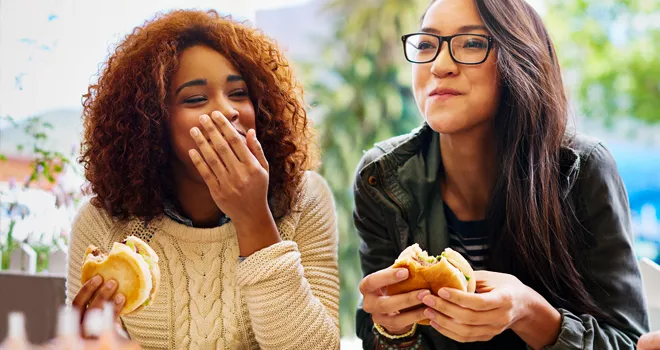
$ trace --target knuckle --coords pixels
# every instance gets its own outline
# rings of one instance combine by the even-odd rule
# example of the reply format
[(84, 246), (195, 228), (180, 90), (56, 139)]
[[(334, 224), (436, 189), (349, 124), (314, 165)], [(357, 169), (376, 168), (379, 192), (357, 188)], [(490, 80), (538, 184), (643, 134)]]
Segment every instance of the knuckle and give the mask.
[(229, 149), (229, 146), (225, 143), (220, 143), (220, 144), (216, 146), (216, 150), (219, 154), (223, 155), (228, 153)]
[(235, 135), (232, 135), (228, 137), (228, 142), (233, 145), (237, 145), (241, 143), (241, 138)]
[(477, 316), (471, 315), (466, 318), (466, 323), (471, 324), (476, 324), (479, 320)]
[(504, 305), (509, 306), (512, 304), (512, 296), (511, 294), (507, 292), (502, 294), (502, 301)]
[(409, 294), (408, 292), (407, 300), (410, 305), (414, 305), (419, 304), (419, 299), (418, 301), (417, 294), (418, 296), (419, 292), (410, 292)]
[(219, 164), (220, 163), (217, 157), (209, 157), (208, 161), (207, 161), (209, 166), (213, 167), (217, 167)]
[(208, 122), (204, 122), (202, 123), (204, 128), (208, 131), (210, 132), (215, 130), (215, 127), (212, 121), (210, 119)]
[(377, 299), (375, 300), (372, 299), (372, 300), (369, 305), (370, 307), (371, 312), (378, 314), (379, 314), (383, 313), (382, 308), (382, 300)]
[(359, 290), (361, 294), (365, 297), (365, 304), (366, 302), (366, 298), (365, 294), (367, 279), (367, 277), (366, 277), (362, 279), (359, 285)]
[(507, 325), (508, 324), (512, 322), (514, 320), (515, 316), (513, 310), (509, 310), (508, 312), (507, 310), (505, 317)]
[[(203, 180), (208, 184), (212, 184), (214, 180), (214, 176), (209, 172), (208, 171), (204, 171), (204, 172), (202, 175)], [(212, 194), (216, 191), (212, 190), (211, 190)]]
[(369, 275), (365, 277), (364, 277), (361, 282), (360, 285), (360, 290), (363, 295), (368, 294), (372, 289), (371, 287), (373, 275)]

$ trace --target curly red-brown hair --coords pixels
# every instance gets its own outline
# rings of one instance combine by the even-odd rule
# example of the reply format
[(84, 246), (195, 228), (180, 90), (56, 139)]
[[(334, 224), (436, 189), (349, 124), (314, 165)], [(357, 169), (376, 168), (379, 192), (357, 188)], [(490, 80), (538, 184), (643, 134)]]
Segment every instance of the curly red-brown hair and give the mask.
[(92, 204), (107, 211), (112, 216), (121, 219), (137, 218), (149, 220), (163, 213), (165, 201), (174, 195), (174, 186), (170, 163), (173, 152), (169, 139), (167, 99), (171, 78), (177, 67), (180, 53), (188, 47), (199, 44), (211, 47), (226, 57), (242, 74), (247, 84), (256, 112), (256, 130), (270, 168), (269, 202), (276, 217), (280, 217), (290, 212), (296, 197), (297, 188), (305, 171), (315, 168), (317, 156), (302, 97), (302, 89), (293, 77), (292, 69), (274, 41), (260, 31), (214, 12), (178, 10), (157, 16), (125, 37), (101, 69), (97, 83), (89, 86), (88, 93), (84, 95), (83, 112), (85, 131), (81, 159), (89, 185), (87, 190), (93, 194)]

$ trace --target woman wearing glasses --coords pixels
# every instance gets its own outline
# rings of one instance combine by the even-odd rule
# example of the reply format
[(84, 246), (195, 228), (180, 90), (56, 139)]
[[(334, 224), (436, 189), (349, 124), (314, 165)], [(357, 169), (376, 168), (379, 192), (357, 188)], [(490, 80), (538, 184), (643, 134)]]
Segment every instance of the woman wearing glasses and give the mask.
[[(361, 238), (360, 258), (365, 277), (359, 286), (364, 298), (357, 315), (357, 328), (365, 348), (498, 349), (550, 348), (555, 349), (633, 349), (640, 335), (649, 329), (641, 280), (633, 250), (627, 195), (610, 152), (598, 141), (566, 132), (568, 107), (557, 58), (547, 32), (538, 14), (524, 0), (435, 0), (424, 15), (419, 33), (402, 36), (405, 56), (412, 64), (414, 97), (426, 123), (417, 131), (379, 143), (363, 157), (355, 179), (355, 222)], [(436, 256), (448, 246), (463, 254), (476, 270), (477, 293), (471, 294), (453, 290), (420, 290), (398, 295), (385, 295), (382, 288), (407, 278), (407, 270), (388, 268), (403, 249), (414, 243)], [(430, 318), (431, 326), (417, 326), (417, 322)]]

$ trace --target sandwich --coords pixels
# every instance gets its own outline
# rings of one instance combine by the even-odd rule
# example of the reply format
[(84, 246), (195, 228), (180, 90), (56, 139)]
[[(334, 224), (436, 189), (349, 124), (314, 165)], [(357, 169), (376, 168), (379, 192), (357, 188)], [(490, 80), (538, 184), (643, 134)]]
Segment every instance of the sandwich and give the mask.
[(103, 253), (100, 249), (93, 245), (89, 246), (85, 253), (81, 271), (81, 280), (83, 284), (96, 275), (100, 275), (104, 281), (113, 280), (117, 281), (117, 292), (125, 295), (125, 303), (119, 315), (123, 315), (146, 308), (153, 300), (157, 293), (160, 281), (160, 272), (158, 264), (159, 258), (153, 249), (146, 243), (137, 237), (130, 236), (121, 242), (115, 242), (108, 254)]
[[(429, 256), (427, 252), (421, 249), (417, 243), (406, 248), (395, 261), (391, 268), (407, 268), (409, 272), (409, 277), (405, 280), (389, 286), (386, 289), (388, 295), (394, 295), (422, 289), (427, 289), (436, 295), (441, 288), (454, 288), (466, 292), (474, 293), (476, 286), (476, 280), (474, 277), (474, 272), (468, 261), (459, 253), (447, 247), (440, 256)], [(430, 320), (423, 320), (418, 324), (428, 325)]]

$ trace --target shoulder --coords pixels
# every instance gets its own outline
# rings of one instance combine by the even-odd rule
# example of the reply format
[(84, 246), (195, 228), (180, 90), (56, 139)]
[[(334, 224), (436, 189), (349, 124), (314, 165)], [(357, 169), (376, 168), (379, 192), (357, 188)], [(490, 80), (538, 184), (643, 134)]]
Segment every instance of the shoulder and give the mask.
[(331, 189), (327, 181), (319, 173), (312, 171), (306, 171), (301, 182), (300, 189), (300, 205), (304, 206), (316, 203), (316, 204), (333, 205), (334, 201)]
[(573, 196), (582, 209), (577, 212), (582, 221), (597, 217), (601, 220), (621, 220), (629, 216), (629, 211), (627, 191), (619, 173), (617, 164), (613, 155), (604, 143), (596, 139), (582, 136), (576, 139), (574, 147), (580, 158), (578, 175), (576, 181), (576, 185), (573, 190)]
[(377, 143), (370, 149), (364, 152), (363, 156), (362, 156), (357, 168), (358, 173), (364, 168), (372, 163), (384, 155), (389, 153), (393, 151), (416, 135), (416, 131), (413, 132), (397, 136), (381, 141)]
[(88, 241), (95, 242), (95, 245), (105, 246), (104, 242), (106, 242), (111, 232), (116, 231), (117, 227), (127, 224), (117, 220), (112, 217), (103, 209), (95, 206), (90, 199), (86, 199), (80, 207), (72, 223), (71, 238), (75, 240), (81, 239)]
[(289, 214), (277, 220), (277, 223), (281, 237), (286, 240), (293, 240), (299, 242), (309, 239), (304, 237), (316, 236), (319, 240), (320, 238), (333, 240), (337, 240), (336, 225), (336, 212), (333, 194), (326, 180), (318, 173), (311, 171), (306, 171), (298, 188), (298, 194), (293, 208)]
[(73, 221), (74, 225), (92, 225), (96, 227), (108, 227), (114, 225), (114, 221), (110, 215), (103, 209), (95, 206), (90, 199), (86, 199), (81, 205)]
[(601, 182), (619, 177), (617, 165), (613, 155), (603, 141), (589, 136), (578, 134), (573, 141), (572, 147), (580, 158), (580, 174), (579, 179), (583, 181), (597, 182)]

